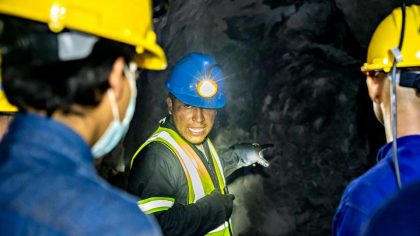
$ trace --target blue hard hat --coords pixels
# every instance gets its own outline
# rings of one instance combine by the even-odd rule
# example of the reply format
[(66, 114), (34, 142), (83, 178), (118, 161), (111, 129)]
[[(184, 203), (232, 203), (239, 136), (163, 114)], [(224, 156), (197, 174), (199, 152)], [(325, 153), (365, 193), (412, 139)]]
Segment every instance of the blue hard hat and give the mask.
[(177, 99), (186, 104), (197, 107), (215, 109), (224, 107), (225, 103), (225, 98), (223, 80), (223, 74), (221, 68), (213, 58), (208, 55), (197, 53), (190, 53), (177, 62), (172, 71), (169, 78), (165, 84), (166, 87)]

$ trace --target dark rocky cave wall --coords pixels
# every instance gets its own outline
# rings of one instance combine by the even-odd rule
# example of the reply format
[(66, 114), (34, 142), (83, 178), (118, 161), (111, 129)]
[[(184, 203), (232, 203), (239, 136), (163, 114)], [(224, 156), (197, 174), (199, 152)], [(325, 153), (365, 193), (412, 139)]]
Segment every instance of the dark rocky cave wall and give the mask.
[[(384, 143), (382, 127), (375, 119), (371, 110), (371, 103), (367, 95), (364, 78), (359, 69), (364, 60), (367, 46), (370, 37), (379, 21), (398, 5), (400, 1), (358, 0), (314, 1), (258, 0), (169, 0), (170, 6), (167, 16), (156, 22), (155, 29), (168, 57), (169, 69), (162, 72), (142, 72), (139, 88), (139, 97), (136, 113), (124, 143), (123, 161), (115, 169), (116, 161), (108, 161), (115, 171), (124, 169), (134, 152), (156, 127), (158, 120), (166, 114), (164, 100), (167, 94), (164, 84), (172, 65), (187, 52), (197, 51), (212, 54), (224, 69), (228, 101), (226, 107), (219, 112), (215, 128), (211, 134), (218, 148), (225, 148), (239, 142), (273, 143), (276, 147), (268, 153), (272, 165), (267, 169), (256, 167), (239, 170), (230, 180), (230, 191), (236, 195), (233, 223), (235, 232), (240, 235), (329, 235), (331, 231), (331, 221), (341, 195), (348, 182), (358, 176), (373, 164), (377, 148)], [(117, 182), (124, 188), (124, 176)], [(121, 153), (119, 148), (114, 154)]]

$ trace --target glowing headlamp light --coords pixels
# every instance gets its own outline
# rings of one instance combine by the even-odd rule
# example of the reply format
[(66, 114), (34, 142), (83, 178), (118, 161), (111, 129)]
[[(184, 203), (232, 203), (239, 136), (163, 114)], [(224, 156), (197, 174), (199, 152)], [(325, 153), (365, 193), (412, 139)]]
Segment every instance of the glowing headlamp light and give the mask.
[(218, 86), (216, 82), (214, 80), (210, 79), (206, 79), (199, 82), (197, 88), (198, 93), (201, 97), (208, 98), (212, 97), (216, 94), (218, 90)]

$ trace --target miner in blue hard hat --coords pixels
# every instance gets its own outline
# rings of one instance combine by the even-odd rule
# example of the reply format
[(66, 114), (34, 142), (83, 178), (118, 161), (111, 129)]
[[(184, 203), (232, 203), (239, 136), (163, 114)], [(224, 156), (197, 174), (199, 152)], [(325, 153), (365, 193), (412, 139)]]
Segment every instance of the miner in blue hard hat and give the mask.
[(168, 115), (160, 121), (159, 126), (146, 142), (142, 144), (132, 158), (128, 188), (130, 192), (140, 197), (138, 204), (141, 209), (148, 214), (154, 214), (162, 228), (165, 235), (233, 235), (230, 220), (232, 212), (234, 196), (228, 192), (225, 177), (242, 167), (252, 165), (257, 163), (265, 167), (270, 166), (262, 154), (267, 145), (244, 143), (235, 145), (219, 156), (214, 145), (208, 136), (213, 127), (218, 109), (223, 108), (226, 102), (226, 98), (224, 86), (224, 76), (220, 65), (209, 55), (198, 53), (190, 53), (178, 61), (172, 70), (170, 76), (165, 85), (169, 92), (167, 99)]

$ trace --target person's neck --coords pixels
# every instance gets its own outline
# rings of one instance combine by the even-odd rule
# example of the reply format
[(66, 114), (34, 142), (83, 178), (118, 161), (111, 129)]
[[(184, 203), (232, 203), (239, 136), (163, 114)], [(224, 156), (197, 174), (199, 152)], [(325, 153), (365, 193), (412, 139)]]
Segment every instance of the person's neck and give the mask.
[(85, 142), (91, 147), (100, 137), (106, 127), (104, 124), (105, 123), (112, 118), (107, 117), (106, 112), (102, 112), (97, 108), (93, 109), (85, 108), (79, 108), (76, 113), (64, 113), (61, 111), (55, 111), (52, 116), (52, 119), (62, 123), (67, 126), (80, 135)]
[(85, 142), (89, 144), (91, 143), (92, 138), (92, 134), (90, 131), (88, 123), (89, 119), (86, 118), (82, 116), (71, 115), (60, 113), (62, 112), (55, 112), (51, 118), (67, 126), (80, 135)]
[[(411, 135), (420, 135), (420, 112), (419, 108), (411, 107), (403, 107), (403, 109), (398, 108), (397, 119), (397, 138), (404, 136)], [(384, 124), (387, 142), (391, 142), (393, 140), (392, 133), (392, 113), (390, 112), (386, 115), (386, 119)]]

